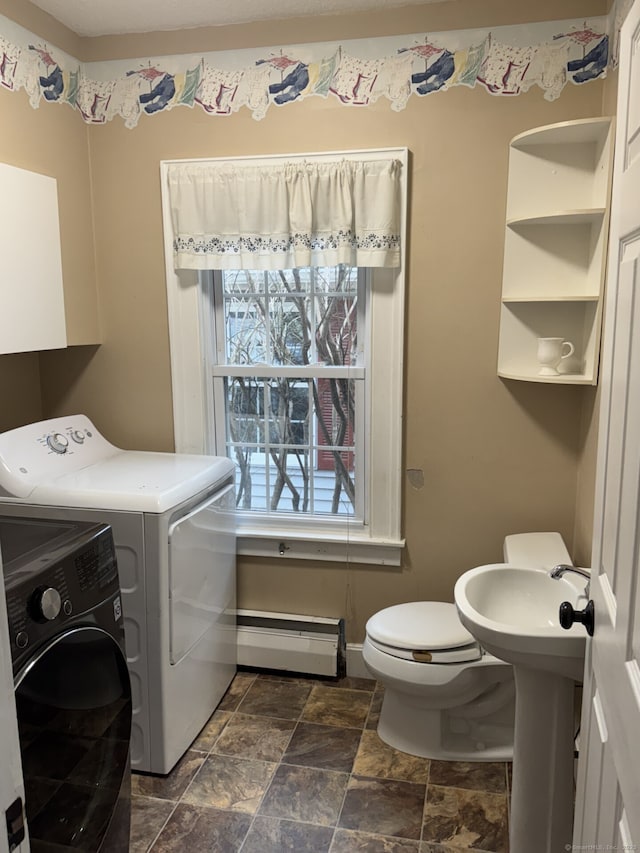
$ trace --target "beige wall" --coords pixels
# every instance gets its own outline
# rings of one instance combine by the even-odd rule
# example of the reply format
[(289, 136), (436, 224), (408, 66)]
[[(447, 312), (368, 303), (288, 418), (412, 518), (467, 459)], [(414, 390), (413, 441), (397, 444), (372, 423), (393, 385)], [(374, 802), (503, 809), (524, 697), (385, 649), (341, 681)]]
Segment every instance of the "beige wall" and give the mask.
[[(0, 161), (57, 178), (67, 330), (69, 340), (76, 345), (99, 339), (100, 333), (96, 312), (97, 288), (92, 222), (88, 135), (86, 125), (73, 110), (57, 105), (44, 104), (37, 110), (32, 109), (25, 91), (11, 92), (0, 86)], [(0, 430), (6, 430), (44, 417), (38, 354), (30, 353), (7, 356), (0, 355)], [(79, 39), (31, 4), (12, 0), (0, 0), (0, 13), (52, 40), (68, 51), (78, 50)]]
[[(259, 123), (244, 110), (227, 118), (210, 118), (200, 110), (177, 109), (142, 120), (130, 131), (119, 120), (88, 129), (95, 242), (104, 344), (50, 353), (40, 356), (43, 416), (85, 411), (111, 440), (124, 447), (169, 450), (173, 447), (168, 340), (158, 164), (163, 159), (406, 145), (411, 153), (411, 181), (405, 387), (405, 468), (424, 472), (424, 488), (404, 482), (405, 557), (401, 569), (245, 558), (239, 560), (239, 602), (246, 607), (348, 617), (348, 640), (362, 640), (365, 620), (380, 607), (421, 596), (451, 601), (455, 579), (469, 566), (500, 560), (503, 535), (528, 530), (561, 530), (571, 549), (579, 526), (575, 513), (579, 465), (582, 475), (580, 513), (587, 513), (591, 486), (585, 410), (594, 410), (592, 389), (502, 381), (495, 376), (509, 139), (532, 126), (602, 114), (603, 83), (567, 87), (558, 101), (548, 103), (538, 89), (514, 98), (492, 97), (482, 90), (459, 87), (426, 98), (412, 97), (405, 111), (393, 112), (383, 100), (366, 109), (346, 108), (333, 99), (312, 98), (280, 109), (272, 107)], [(478, 8), (486, 10), (485, 25), (508, 23), (506, 3), (440, 4), (403, 13), (385, 12), (388, 32), (419, 31), (481, 25)], [(543, 3), (535, 8), (537, 20), (603, 13), (602, 3)], [(319, 28), (298, 24), (280, 25), (272, 44), (319, 39)], [(128, 55), (129, 40), (83, 41), (84, 54), (106, 49)], [(168, 51), (171, 35), (136, 37), (137, 55), (158, 53), (159, 39)], [(175, 33), (180, 52), (202, 49), (202, 33)], [(253, 43), (255, 27), (246, 28), (246, 47)], [(38, 113), (64, 111), (43, 104)], [(460, 8), (475, 17), (455, 18)], [(20, 107), (28, 124), (28, 106), (23, 102)]]
[(433, 33), (449, 30), (483, 28), (494, 26), (589, 17), (607, 14), (608, 0), (544, 0), (507, 3), (503, 0), (446, 0), (425, 5), (415, 4), (386, 10), (382, 8), (342, 15), (322, 14), (315, 17), (260, 21), (250, 24), (163, 32), (100, 37), (83, 39), (81, 59), (91, 61), (180, 53), (202, 52), (261, 46), (271, 46), (376, 37), (394, 34)]

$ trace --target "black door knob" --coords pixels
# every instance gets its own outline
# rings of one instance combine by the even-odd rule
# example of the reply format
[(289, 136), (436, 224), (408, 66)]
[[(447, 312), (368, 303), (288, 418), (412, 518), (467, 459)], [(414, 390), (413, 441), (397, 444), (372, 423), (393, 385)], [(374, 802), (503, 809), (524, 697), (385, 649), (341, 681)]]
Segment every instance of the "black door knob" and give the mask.
[(584, 609), (576, 611), (570, 603), (565, 601), (561, 604), (559, 610), (559, 619), (561, 627), (568, 630), (576, 621), (583, 624), (589, 636), (593, 636), (594, 632), (594, 624), (595, 620), (593, 599), (589, 601)]

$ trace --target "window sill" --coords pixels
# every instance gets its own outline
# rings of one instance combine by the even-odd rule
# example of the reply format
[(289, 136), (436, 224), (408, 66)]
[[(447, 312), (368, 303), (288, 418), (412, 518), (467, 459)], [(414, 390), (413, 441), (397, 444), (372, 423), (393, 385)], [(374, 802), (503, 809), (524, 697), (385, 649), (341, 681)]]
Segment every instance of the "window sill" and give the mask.
[(275, 558), (282, 560), (295, 559), (331, 561), (349, 563), (400, 566), (405, 540), (376, 539), (359, 533), (345, 534), (329, 533), (325, 534), (298, 532), (272, 530), (267, 533), (263, 530), (255, 531), (239, 528), (237, 535), (237, 555)]

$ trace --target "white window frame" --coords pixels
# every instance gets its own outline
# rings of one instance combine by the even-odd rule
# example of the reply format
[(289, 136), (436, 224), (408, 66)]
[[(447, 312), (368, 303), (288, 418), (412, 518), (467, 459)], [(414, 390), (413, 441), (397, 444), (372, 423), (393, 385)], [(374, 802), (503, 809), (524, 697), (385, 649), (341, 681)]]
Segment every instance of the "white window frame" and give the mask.
[(215, 454), (213, 399), (207, 342), (213, 326), (211, 307), (197, 271), (173, 269), (173, 240), (167, 174), (169, 165), (180, 163), (236, 161), (248, 165), (276, 164), (298, 159), (303, 160), (334, 161), (338, 159), (398, 159), (401, 163), (401, 266), (393, 269), (375, 268), (369, 269), (369, 306), (370, 357), (368, 391), (365, 407), (367, 411), (365, 469), (366, 497), (365, 524), (342, 521), (338, 524), (316, 517), (295, 519), (295, 530), (289, 513), (282, 518), (249, 518), (239, 515), (237, 551), (242, 555), (325, 560), (400, 566), (404, 540), (401, 535), (404, 330), (404, 284), (406, 269), (406, 227), (408, 150), (404, 148), (381, 149), (263, 157), (213, 158), (162, 161), (160, 165), (172, 385), (175, 448), (178, 453)]

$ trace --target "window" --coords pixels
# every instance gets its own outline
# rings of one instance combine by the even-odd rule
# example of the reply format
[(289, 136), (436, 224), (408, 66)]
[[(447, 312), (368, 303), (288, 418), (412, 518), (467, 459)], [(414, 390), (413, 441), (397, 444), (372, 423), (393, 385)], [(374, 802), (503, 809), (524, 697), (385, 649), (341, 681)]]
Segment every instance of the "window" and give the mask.
[[(231, 260), (222, 269), (174, 270), (171, 252), (176, 247), (175, 220), (170, 221), (171, 194), (163, 180), (168, 295), (176, 451), (226, 454), (236, 461), (239, 553), (274, 556), (279, 554), (356, 562), (399, 564), (403, 542), (400, 535), (403, 319), (403, 268), (371, 267), (341, 262), (277, 268), (234, 267)], [(402, 197), (406, 198), (406, 150), (358, 153), (360, 157), (397, 157), (402, 163)], [(305, 155), (305, 162), (315, 156), (335, 160), (337, 155)], [(164, 163), (163, 176), (171, 164)]]
[(365, 272), (345, 265), (271, 271), (229, 270), (216, 272), (207, 286), (213, 290), (214, 323), (210, 366), (218, 442), (216, 451), (235, 460), (237, 467), (236, 491), (238, 512), (277, 515), (290, 513), (331, 518), (337, 525), (350, 518), (364, 519), (364, 498), (359, 456), (364, 453), (365, 389), (366, 385), (367, 335), (363, 334), (359, 344), (358, 327), (365, 330)]

